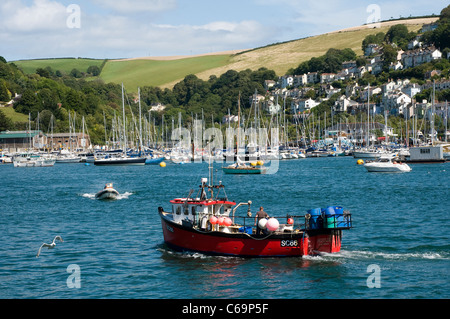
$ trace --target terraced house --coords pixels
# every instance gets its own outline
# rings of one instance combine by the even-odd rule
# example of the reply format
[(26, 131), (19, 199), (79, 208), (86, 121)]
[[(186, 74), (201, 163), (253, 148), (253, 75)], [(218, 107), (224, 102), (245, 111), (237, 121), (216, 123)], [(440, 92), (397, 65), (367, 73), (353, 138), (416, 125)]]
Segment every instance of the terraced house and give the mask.
[(404, 69), (413, 67), (439, 59), (442, 57), (442, 53), (438, 49), (434, 47), (428, 47), (424, 49), (411, 50), (404, 52), (401, 56), (402, 63)]

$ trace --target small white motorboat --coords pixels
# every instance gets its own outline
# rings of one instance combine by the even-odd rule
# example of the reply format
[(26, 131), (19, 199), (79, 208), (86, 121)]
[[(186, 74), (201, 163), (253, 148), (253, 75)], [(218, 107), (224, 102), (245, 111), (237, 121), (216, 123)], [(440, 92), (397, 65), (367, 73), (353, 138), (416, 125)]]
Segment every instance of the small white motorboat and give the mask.
[(381, 158), (376, 161), (370, 162), (366, 162), (364, 165), (368, 172), (386, 172), (395, 173), (410, 172), (412, 168), (408, 165), (399, 161), (397, 159), (387, 156), (382, 156)]
[(111, 183), (107, 183), (104, 189), (100, 191), (95, 195), (96, 199), (102, 199), (100, 200), (111, 199), (117, 199), (119, 192), (113, 188), (113, 184)]

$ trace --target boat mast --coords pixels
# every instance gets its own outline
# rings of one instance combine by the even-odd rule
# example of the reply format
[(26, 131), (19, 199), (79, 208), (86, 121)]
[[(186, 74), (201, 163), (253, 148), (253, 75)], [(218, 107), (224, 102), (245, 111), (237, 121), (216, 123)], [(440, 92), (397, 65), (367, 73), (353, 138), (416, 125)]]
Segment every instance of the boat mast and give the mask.
[(126, 122), (125, 115), (124, 98), (124, 87), (122, 82), (122, 99), (123, 117), (123, 151), (123, 155), (126, 156), (127, 139), (126, 136)]
[(434, 129), (435, 123), (434, 122), (435, 104), (435, 79), (433, 82), (433, 90), (432, 101), (431, 118), (430, 122), (431, 138), (431, 143), (433, 147), (435, 143), (434, 135), (434, 133), (435, 127)]
[(142, 130), (141, 110), (141, 101), (140, 92), (140, 88), (138, 88), (139, 107), (139, 140), (140, 144), (139, 149), (140, 150), (139, 154), (141, 155), (141, 152), (143, 147)]
[(367, 136), (366, 145), (367, 151), (369, 148), (369, 143), (370, 135), (369, 131), (370, 127), (370, 84), (368, 84), (368, 90), (367, 107), (367, 116), (368, 114), (367, 121)]
[(448, 105), (446, 100), (446, 106), (445, 110), (446, 108), (445, 117), (445, 141), (447, 144), (447, 132), (448, 128), (447, 130), (448, 118)]

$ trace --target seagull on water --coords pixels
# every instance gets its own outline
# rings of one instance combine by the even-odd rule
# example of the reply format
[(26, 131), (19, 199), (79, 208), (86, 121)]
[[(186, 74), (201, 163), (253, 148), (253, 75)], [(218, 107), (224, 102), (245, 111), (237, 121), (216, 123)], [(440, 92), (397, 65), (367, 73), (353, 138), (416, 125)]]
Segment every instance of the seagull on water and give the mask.
[(41, 250), (43, 247), (47, 247), (49, 249), (53, 249), (56, 245), (56, 240), (60, 240), (58, 241), (63, 242), (63, 240), (60, 236), (56, 236), (53, 240), (53, 242), (51, 244), (43, 243), (39, 249), (37, 254), (36, 257), (39, 257)]

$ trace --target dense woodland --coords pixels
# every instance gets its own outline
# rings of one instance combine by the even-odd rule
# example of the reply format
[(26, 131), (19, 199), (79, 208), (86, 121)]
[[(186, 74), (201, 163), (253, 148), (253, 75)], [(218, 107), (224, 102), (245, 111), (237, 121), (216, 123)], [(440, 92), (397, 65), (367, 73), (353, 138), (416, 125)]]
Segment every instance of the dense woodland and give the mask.
[[(17, 95), (22, 95), (13, 106), (15, 111), (31, 117), (32, 129), (37, 126), (36, 121), (39, 113), (39, 128), (47, 133), (52, 125), (55, 132), (68, 132), (69, 112), (76, 113), (79, 123), (84, 116), (93, 144), (104, 144), (105, 132), (104, 123), (110, 123), (115, 114), (120, 115), (122, 111), (122, 101), (121, 86), (113, 83), (104, 83), (98, 76), (101, 72), (101, 67), (93, 66), (85, 70), (72, 70), (69, 75), (50, 68), (37, 69), (35, 74), (27, 75), (13, 63), (9, 63), (0, 56), (0, 101), (7, 103)], [(252, 95), (256, 92), (265, 95), (264, 80), (278, 80), (278, 75), (272, 70), (261, 68), (259, 70), (229, 71), (219, 76), (212, 76), (206, 81), (192, 75), (188, 75), (171, 89), (163, 89), (156, 87), (144, 87), (140, 88), (142, 112), (148, 119), (148, 111), (152, 105), (160, 103), (166, 106), (165, 110), (152, 116), (158, 126), (163, 116), (167, 119), (182, 117), (183, 123), (188, 124), (197, 115), (203, 115), (205, 119), (212, 119), (217, 123), (221, 122), (224, 115), (237, 114), (238, 96), (241, 96), (241, 106), (244, 112), (250, 108)], [(435, 69), (443, 71), (439, 77), (449, 78), (450, 62), (446, 58), (405, 70), (393, 71), (387, 67), (397, 49), (404, 47), (416, 34), (410, 33), (404, 25), (395, 25), (387, 32), (369, 36), (362, 43), (363, 50), (368, 43), (379, 43), (384, 45), (383, 53), (386, 66), (383, 72), (377, 76), (367, 73), (360, 79), (356, 80), (361, 86), (369, 83), (373, 86), (385, 83), (390, 79), (408, 78), (420, 84), (424, 81), (425, 72)], [(289, 70), (288, 74), (301, 74), (309, 72), (338, 72), (343, 61), (354, 60), (361, 64), (366, 62), (364, 57), (358, 57), (352, 49), (339, 50), (331, 48), (325, 55), (313, 58), (300, 64), (297, 68)], [(450, 50), (450, 5), (442, 10), (437, 29), (423, 34), (421, 39), (427, 44), (433, 44), (440, 49), (445, 58)], [(13, 122), (0, 110), (0, 131), (9, 130), (22, 130), (27, 128), (28, 122)], [(313, 109), (320, 118), (326, 112), (330, 113), (338, 94)], [(137, 97), (125, 94), (126, 112), (138, 115), (138, 104), (132, 101)], [(436, 91), (436, 98), (442, 101), (450, 100), (450, 90)], [(429, 99), (430, 94), (429, 90), (424, 90), (415, 99)], [(332, 86), (345, 89), (349, 82), (336, 81)], [(356, 119), (348, 114), (340, 114), (341, 119), (351, 122)], [(390, 118), (390, 125), (394, 127), (402, 120)], [(291, 119), (288, 106), (286, 110), (288, 120)], [(286, 105), (290, 105), (290, 101), (286, 101)]]

